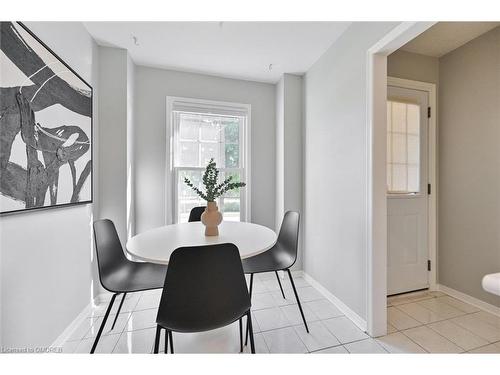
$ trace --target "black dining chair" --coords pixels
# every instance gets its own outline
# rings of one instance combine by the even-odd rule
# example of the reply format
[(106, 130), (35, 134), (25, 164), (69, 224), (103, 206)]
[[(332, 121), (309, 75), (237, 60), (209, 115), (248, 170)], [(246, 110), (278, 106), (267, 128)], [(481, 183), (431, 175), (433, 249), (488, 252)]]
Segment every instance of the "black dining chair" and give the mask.
[(201, 216), (204, 211), (205, 211), (206, 207), (207, 206), (199, 206), (192, 209), (191, 209), (189, 217), (188, 222), (197, 222), (201, 221)]
[(112, 221), (108, 219), (100, 220), (94, 222), (94, 233), (100, 283), (107, 290), (113, 294), (94, 342), (90, 354), (94, 353), (116, 297), (123, 292), (123, 295), (119, 306), (111, 329), (115, 328), (114, 327), (127, 293), (163, 288), (167, 267), (168, 266), (150, 263), (131, 261), (125, 257), (116, 229)]
[(170, 352), (174, 353), (172, 332), (178, 332), (182, 333), (207, 331), (226, 326), (238, 320), (240, 332), (240, 352), (243, 352), (242, 323), (243, 316), (247, 316), (247, 324), (250, 336), (251, 352), (255, 353), (251, 316), (250, 311), (251, 303), (238, 249), (234, 244), (227, 243), (214, 245), (177, 248), (170, 257), (167, 273), (156, 320), (157, 326), (154, 347), (154, 353), (158, 353), (161, 330), (165, 329), (165, 353), (167, 353), (170, 341)]
[[(279, 277), (277, 271), (286, 271), (289, 277), (302, 318), (307, 332), (309, 333), (308, 327), (290, 269), (296, 261), (298, 246), (299, 224), (300, 216), (298, 212), (292, 211), (287, 211), (284, 216), (276, 244), (269, 250), (257, 255), (242, 260), (243, 269), (245, 274), (250, 274), (250, 280), (249, 293), (251, 298), (252, 292), (254, 273), (275, 272), (279, 283), (283, 298), (285, 298)], [(247, 326), (247, 332), (245, 341), (245, 345), (247, 344), (248, 334), (248, 323)]]

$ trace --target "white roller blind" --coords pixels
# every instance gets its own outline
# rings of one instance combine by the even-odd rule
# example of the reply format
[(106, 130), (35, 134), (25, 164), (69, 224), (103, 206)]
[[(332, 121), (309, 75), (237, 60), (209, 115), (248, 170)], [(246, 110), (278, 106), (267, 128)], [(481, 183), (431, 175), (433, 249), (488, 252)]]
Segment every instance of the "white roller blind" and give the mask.
[(247, 108), (243, 107), (230, 106), (206, 104), (194, 102), (179, 101), (172, 102), (172, 111), (175, 112), (191, 113), (202, 114), (215, 114), (219, 116), (229, 116), (244, 117), (248, 115)]

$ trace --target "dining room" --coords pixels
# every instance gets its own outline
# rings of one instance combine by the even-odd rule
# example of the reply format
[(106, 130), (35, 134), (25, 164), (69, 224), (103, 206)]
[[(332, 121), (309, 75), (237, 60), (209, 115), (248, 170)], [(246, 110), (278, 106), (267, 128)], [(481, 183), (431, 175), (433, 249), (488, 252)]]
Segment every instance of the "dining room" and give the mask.
[[(403, 354), (403, 360), (420, 361), (404, 354), (500, 353), (500, 306), (495, 245), (487, 244), (492, 261), (484, 261), (474, 275), (490, 274), (485, 287), (477, 277), (473, 281), (477, 294), (467, 295), (468, 275), (459, 275), (462, 284), (454, 289), (433, 269), (438, 282), (396, 294), (387, 290), (388, 242), (386, 199), (387, 171), (379, 169), (391, 149), (377, 131), (386, 129), (388, 112), (396, 130), (398, 116), (386, 111), (388, 73), (418, 65), (405, 61), (406, 51), (391, 54), (442, 22), (321, 20), (309, 19), (273, 20), (208, 17), (162, 20), (143, 18), (87, 18), (53, 21), (12, 14), (25, 21), (0, 21), (0, 354), (54, 353), (54, 357), (95, 364), (104, 359), (125, 366), (136, 358), (163, 366), (178, 361), (195, 362), (203, 372), (203, 360), (226, 359), (244, 361), (281, 361), (293, 368), (293, 361), (338, 361), (350, 368), (352, 357), (368, 359), (360, 365), (369, 366), (383, 356), (349, 356), (353, 354)], [(499, 30), (497, 22), (489, 26), (481, 53), (498, 59), (500, 54), (491, 46), (498, 42)], [(425, 204), (435, 198), (421, 180), (418, 193)], [(422, 106), (422, 129), (438, 121)], [(481, 57), (491, 76), (495, 70), (491, 59)], [(395, 241), (396, 259), (408, 249)], [(426, 278), (431, 272), (429, 261), (420, 259)], [(486, 85), (492, 94), (496, 98), (498, 86)], [(428, 61), (414, 52), (411, 61)], [(407, 222), (397, 222), (406, 236)], [(474, 45), (469, 55), (480, 56)], [(223, 354), (228, 356), (199, 356), (195, 354)], [(493, 105), (491, 117), (499, 113)]]
[[(303, 73), (350, 24), (343, 22), (317, 23), (176, 23), (98, 22), (70, 23), (2, 22), (2, 51), (7, 57), (1, 74), (26, 93), (29, 86), (23, 74), (47, 91), (57, 90), (67, 82), (78, 88), (87, 109), (76, 109), (73, 103), (61, 102), (59, 113), (37, 107), (33, 139), (14, 138), (8, 163), (34, 168), (37, 154), (23, 160), (22, 149), (24, 143), (46, 152), (42, 145), (54, 139), (69, 156), (59, 161), (55, 182), (40, 180), (38, 189), (46, 188), (47, 196), (20, 203), (10, 191), (2, 196), (2, 248), (30, 249), (36, 237), (47, 269), (59, 270), (52, 262), (65, 267), (64, 271), (30, 293), (48, 299), (57, 285), (61, 298), (52, 301), (38, 316), (23, 317), (18, 326), (12, 315), (34, 308), (35, 299), (4, 309), (3, 341), (12, 346), (49, 344), (64, 353), (151, 353), (162, 352), (179, 353), (280, 353), (341, 352), (356, 351), (357, 342), (370, 337), (302, 274), (303, 140), (303, 77)], [(154, 50), (158, 36), (174, 50), (201, 33), (207, 36), (181, 58)], [(177, 274), (171, 260), (178, 254), (188, 254), (188, 249), (201, 252), (183, 273), (185, 279), (167, 280)], [(81, 136), (58, 131), (57, 122), (79, 120)], [(238, 285), (244, 285), (234, 297), (239, 304), (222, 315), (225, 298)], [(57, 232), (74, 239), (75, 245), (60, 255)], [(27, 320), (38, 326), (40, 319), (57, 313), (59, 318), (33, 330), (22, 328)], [(76, 37), (88, 44), (73, 56), (68, 48)], [(3, 256), (6, 263), (15, 264), (26, 254), (21, 251)], [(210, 55), (200, 61), (197, 49), (211, 40)], [(302, 34), (308, 35), (300, 46), (288, 47), (286, 43)], [(178, 305), (170, 307), (175, 289), (184, 292)], [(72, 36), (58, 45), (54, 36), (62, 31)], [(26, 45), (34, 70), (16, 56), (26, 54)], [(40, 263), (29, 261), (26, 266), (37, 277)], [(273, 45), (284, 45), (271, 56), (262, 53)], [(34, 232), (20, 239), (19, 231), (27, 225)], [(299, 59), (291, 59), (299, 48), (310, 52)], [(258, 35), (277, 34), (263, 45)], [(18, 293), (31, 283), (30, 279), (17, 284)], [(50, 73), (62, 71), (61, 80), (50, 79)], [(228, 275), (211, 287), (215, 275)], [(246, 46), (238, 52), (234, 50), (236, 40)], [(220, 268), (238, 254), (237, 263)], [(34, 104), (39, 96), (36, 92), (27, 98)], [(12, 273), (7, 273), (3, 283), (10, 283)], [(204, 259), (203, 253), (213, 254), (215, 259)], [(181, 312), (180, 322), (170, 320)], [(385, 350), (373, 341), (374, 350)], [(185, 316), (189, 310), (200, 315)]]

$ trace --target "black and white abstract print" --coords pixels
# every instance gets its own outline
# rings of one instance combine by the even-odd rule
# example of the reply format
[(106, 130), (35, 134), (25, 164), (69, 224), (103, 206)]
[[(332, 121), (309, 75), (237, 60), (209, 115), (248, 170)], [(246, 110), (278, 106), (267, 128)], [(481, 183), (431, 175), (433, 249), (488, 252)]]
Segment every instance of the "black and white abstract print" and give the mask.
[(0, 213), (6, 213), (48, 207), (92, 202), (92, 88), (67, 65), (22, 24), (13, 22), (0, 22), (0, 205)]

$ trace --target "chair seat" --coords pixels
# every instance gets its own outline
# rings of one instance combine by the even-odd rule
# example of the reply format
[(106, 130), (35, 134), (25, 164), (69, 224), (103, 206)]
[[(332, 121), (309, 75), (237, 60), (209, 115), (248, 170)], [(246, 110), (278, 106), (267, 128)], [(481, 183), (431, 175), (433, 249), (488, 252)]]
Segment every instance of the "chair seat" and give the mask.
[(163, 288), (165, 278), (167, 270), (167, 266), (158, 264), (135, 262), (130, 261), (115, 268), (102, 279), (103, 286), (108, 290), (115, 293), (126, 293), (146, 290)]
[(242, 262), (244, 273), (247, 274), (267, 272), (282, 270), (289, 268), (294, 264), (295, 260), (291, 255), (282, 249), (279, 243), (274, 246), (274, 247), (267, 251), (249, 258), (243, 259)]

